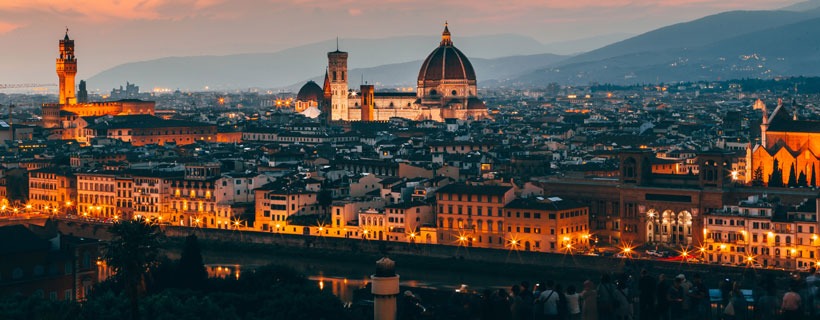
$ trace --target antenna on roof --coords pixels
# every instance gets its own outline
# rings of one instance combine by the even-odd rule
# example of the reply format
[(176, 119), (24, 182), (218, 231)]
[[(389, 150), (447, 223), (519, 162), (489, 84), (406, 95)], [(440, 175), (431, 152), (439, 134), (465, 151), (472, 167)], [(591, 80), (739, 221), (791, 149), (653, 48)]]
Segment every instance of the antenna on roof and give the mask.
[(337, 35), (336, 40), (336, 51), (339, 51), (339, 38)]

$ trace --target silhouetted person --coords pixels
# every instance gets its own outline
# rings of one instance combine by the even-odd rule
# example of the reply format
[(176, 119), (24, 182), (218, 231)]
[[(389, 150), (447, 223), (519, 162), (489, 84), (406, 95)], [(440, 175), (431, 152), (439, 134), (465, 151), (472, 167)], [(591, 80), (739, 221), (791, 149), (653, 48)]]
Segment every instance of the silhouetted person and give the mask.
[(648, 274), (647, 270), (643, 269), (641, 273), (638, 286), (639, 290), (639, 316), (641, 320), (652, 320), (656, 319), (655, 310), (655, 300), (657, 285), (656, 279)]
[(666, 279), (664, 274), (660, 274), (658, 278), (658, 282), (656, 288), (656, 318), (664, 320), (669, 319), (669, 302), (667, 298), (667, 294), (669, 290), (670, 286)]

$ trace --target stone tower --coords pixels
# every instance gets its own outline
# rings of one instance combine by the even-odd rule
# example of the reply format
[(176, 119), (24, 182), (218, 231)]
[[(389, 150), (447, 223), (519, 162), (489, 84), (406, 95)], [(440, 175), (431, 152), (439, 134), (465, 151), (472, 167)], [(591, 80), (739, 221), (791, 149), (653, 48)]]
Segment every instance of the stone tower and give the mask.
[(66, 105), (76, 104), (77, 102), (75, 91), (75, 78), (77, 71), (77, 61), (74, 52), (74, 41), (69, 38), (68, 34), (68, 30), (66, 30), (65, 38), (59, 41), (59, 46), (60, 54), (56, 61), (56, 70), (59, 80), (59, 104)]
[(328, 53), (328, 74), (330, 82), (331, 96), (331, 120), (348, 120), (348, 81), (347, 66), (348, 52), (339, 51), (337, 45), (337, 50)]
[(87, 103), (88, 101), (88, 95), (86, 82), (82, 79), (79, 83), (77, 94), (77, 102), (80, 103)]
[(361, 121), (375, 121), (374, 112), (374, 85), (361, 85)]

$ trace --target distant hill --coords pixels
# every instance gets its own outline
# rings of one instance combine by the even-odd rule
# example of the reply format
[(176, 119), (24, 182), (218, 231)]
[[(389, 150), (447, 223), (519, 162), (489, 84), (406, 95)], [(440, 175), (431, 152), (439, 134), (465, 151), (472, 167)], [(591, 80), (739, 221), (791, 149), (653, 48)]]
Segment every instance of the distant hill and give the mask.
[(781, 10), (792, 11), (806, 11), (813, 10), (819, 8), (820, 8), (820, 0), (810, 0), (808, 1), (801, 2), (793, 5), (782, 8)]
[(783, 11), (731, 11), (705, 17), (693, 21), (667, 26), (582, 54), (567, 60), (562, 64), (570, 64), (588, 61), (595, 61), (629, 54), (681, 48), (693, 48), (709, 44), (718, 41), (753, 32), (789, 24), (819, 16), (815, 13)]
[[(473, 62), (480, 86), (540, 86), (552, 82), (570, 85), (596, 83), (624, 84), (752, 78), (768, 79), (779, 76), (820, 76), (820, 6), (820, 0), (812, 0), (786, 10), (766, 11), (731, 11), (661, 28), (623, 40), (626, 35), (618, 34), (545, 44), (528, 37), (516, 35), (495, 35), (453, 38), (455, 43)], [(309, 78), (319, 82), (327, 64), (326, 53), (336, 48), (335, 39), (275, 52), (219, 56), (174, 57), (124, 64), (107, 70), (88, 79), (89, 88), (107, 91), (128, 81), (146, 88), (160, 87), (199, 90), (206, 88), (220, 90), (256, 87), (297, 89)], [(341, 39), (340, 49), (349, 52), (350, 84), (354, 88), (363, 80), (381, 87), (414, 87), (420, 62), (438, 45), (439, 37), (434, 35), (400, 37), (380, 39)], [(578, 48), (588, 49), (602, 43), (610, 43), (599, 48), (572, 56), (563, 56), (545, 53), (575, 53)]]
[(804, 12), (774, 11), (737, 11), (723, 13), (684, 23), (661, 28), (560, 62), (520, 76), (511, 82), (527, 85), (549, 82), (573, 84), (602, 83), (625, 84), (662, 81), (667, 82), (726, 79), (733, 78), (766, 78), (783, 75), (819, 75), (816, 61), (820, 55), (818, 49), (820, 45), (820, 11), (813, 10)]
[(547, 48), (546, 52), (562, 55), (574, 55), (592, 50), (633, 37), (636, 34), (622, 33), (613, 33), (585, 38), (575, 39), (564, 41), (553, 42), (545, 44), (544, 47)]
[[(173, 57), (123, 64), (97, 74), (88, 79), (89, 88), (106, 90), (129, 81), (145, 88), (157, 87), (191, 89), (202, 89), (206, 86), (216, 89), (246, 88), (251, 87), (276, 88), (290, 85), (308, 76), (323, 73), (327, 63), (326, 53), (336, 48), (335, 40), (330, 40), (271, 53), (244, 54), (220, 56)], [(340, 49), (349, 52), (349, 68), (367, 68), (424, 59), (439, 43), (439, 36), (414, 36), (377, 39), (340, 39)], [(547, 48), (541, 43), (531, 38), (517, 35), (496, 35), (469, 37), (458, 37), (456, 33), (453, 38), (456, 45), (471, 58), (485, 58), (489, 59), (508, 56), (546, 53)]]

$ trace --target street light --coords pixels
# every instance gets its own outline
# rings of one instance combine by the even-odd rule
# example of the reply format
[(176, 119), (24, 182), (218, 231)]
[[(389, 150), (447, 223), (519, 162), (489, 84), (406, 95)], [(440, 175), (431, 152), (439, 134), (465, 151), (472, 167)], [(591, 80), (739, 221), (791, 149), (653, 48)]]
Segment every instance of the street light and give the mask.
[(237, 218), (232, 221), (232, 223), (234, 228), (237, 229), (241, 227), (242, 223), (242, 221), (238, 218)]

